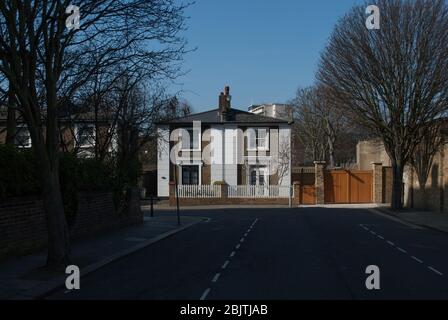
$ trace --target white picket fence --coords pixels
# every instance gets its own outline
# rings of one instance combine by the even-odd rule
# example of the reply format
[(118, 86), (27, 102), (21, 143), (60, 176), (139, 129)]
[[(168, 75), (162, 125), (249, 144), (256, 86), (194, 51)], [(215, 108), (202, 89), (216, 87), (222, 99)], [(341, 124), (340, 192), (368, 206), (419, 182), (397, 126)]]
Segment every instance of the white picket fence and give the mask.
[(221, 187), (218, 185), (178, 185), (178, 190), (179, 198), (220, 198), (221, 196)]
[(276, 186), (272, 185), (270, 186), (228, 186), (228, 197), (231, 198), (289, 198), (291, 191), (291, 195), (293, 198), (293, 191), (290, 186)]

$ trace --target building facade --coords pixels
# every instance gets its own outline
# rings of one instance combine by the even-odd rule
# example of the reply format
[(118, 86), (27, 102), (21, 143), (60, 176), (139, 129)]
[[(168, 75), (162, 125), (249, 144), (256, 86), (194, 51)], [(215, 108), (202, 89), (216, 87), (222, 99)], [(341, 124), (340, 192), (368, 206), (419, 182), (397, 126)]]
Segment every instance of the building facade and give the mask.
[(248, 112), (263, 116), (280, 119), (291, 122), (293, 119), (293, 110), (291, 105), (274, 103), (272, 104), (253, 105), (248, 108)]
[(239, 192), (246, 187), (255, 187), (248, 189), (269, 193), (270, 186), (283, 186), (289, 188), (291, 184), (291, 121), (264, 116), (231, 108), (230, 88), (226, 87), (219, 97), (219, 108), (213, 110), (176, 119), (168, 122), (158, 123), (158, 161), (157, 165), (158, 183), (158, 197), (168, 197), (170, 183), (176, 183), (181, 186), (204, 186), (204, 191), (208, 185), (225, 184), (234, 188)]

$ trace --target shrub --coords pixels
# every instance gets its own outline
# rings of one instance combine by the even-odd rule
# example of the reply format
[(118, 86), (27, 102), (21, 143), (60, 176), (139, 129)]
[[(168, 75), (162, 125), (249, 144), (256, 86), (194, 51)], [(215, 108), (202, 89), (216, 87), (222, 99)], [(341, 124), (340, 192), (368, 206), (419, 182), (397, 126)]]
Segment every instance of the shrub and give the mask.
[(31, 149), (18, 149), (13, 146), (5, 145), (0, 145), (0, 198), (22, 196), (38, 194), (40, 189), (39, 180), (37, 174), (36, 161), (33, 153)]
[(81, 159), (70, 153), (65, 153), (61, 155), (60, 162), (60, 179), (61, 189), (68, 226), (73, 225), (78, 208), (78, 196), (79, 192), (109, 191), (113, 190), (112, 182), (113, 170), (107, 165), (96, 159)]
[[(115, 206), (118, 207), (125, 201), (125, 195), (124, 191), (129, 187), (135, 185), (141, 172), (141, 167), (138, 158), (134, 161), (120, 162), (113, 158), (103, 162), (96, 159), (87, 159), (77, 158), (74, 154), (68, 153), (62, 153), (60, 157), (60, 165), (59, 170), (61, 190), (68, 223), (70, 225), (74, 222), (78, 208), (78, 196), (79, 192), (113, 192)], [(0, 199), (11, 197), (36, 195), (40, 195), (41, 189), (39, 182), (39, 172), (36, 163), (36, 159), (32, 149), (18, 149), (12, 146), (0, 145)]]

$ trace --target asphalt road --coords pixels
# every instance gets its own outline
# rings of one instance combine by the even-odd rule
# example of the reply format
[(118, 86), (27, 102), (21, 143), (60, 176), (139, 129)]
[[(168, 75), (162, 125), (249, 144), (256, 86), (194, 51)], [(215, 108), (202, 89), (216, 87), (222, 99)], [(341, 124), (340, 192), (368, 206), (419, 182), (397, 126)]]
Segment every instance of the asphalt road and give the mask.
[[(292, 209), (237, 209), (201, 211), (196, 215), (211, 217), (209, 222), (199, 224), (111, 264), (81, 279), (81, 290), (66, 292), (62, 290), (51, 295), (48, 299), (93, 299), (198, 300), (202, 298), (207, 300), (304, 299), (448, 299), (448, 235), (440, 232), (414, 228), (372, 213), (365, 209), (296, 208)], [(367, 290), (365, 283), (367, 277), (366, 268), (371, 265), (379, 266), (380, 273), (380, 290)]]

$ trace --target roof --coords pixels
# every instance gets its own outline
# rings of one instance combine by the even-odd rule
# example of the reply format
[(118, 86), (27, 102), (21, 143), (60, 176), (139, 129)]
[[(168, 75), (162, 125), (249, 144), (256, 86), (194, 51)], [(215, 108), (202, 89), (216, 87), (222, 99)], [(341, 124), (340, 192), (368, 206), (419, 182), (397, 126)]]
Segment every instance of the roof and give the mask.
[[(95, 113), (85, 108), (78, 107), (74, 105), (66, 106), (68, 105), (62, 105), (58, 109), (58, 115), (59, 121), (64, 122), (95, 122)], [(103, 123), (112, 122), (113, 116), (112, 112), (100, 111), (97, 116), (97, 121)], [(6, 122), (7, 118), (8, 110), (6, 105), (0, 105), (0, 123)], [(24, 120), (20, 112), (16, 111), (16, 121), (23, 124)], [(41, 112), (42, 120), (45, 120), (46, 111), (44, 108)]]
[(275, 118), (263, 116), (240, 110), (236, 109), (230, 109), (227, 115), (227, 119), (222, 120), (220, 116), (219, 109), (214, 109), (206, 112), (194, 114), (179, 118), (173, 119), (169, 121), (158, 122), (159, 125), (164, 124), (190, 124), (195, 121), (199, 121), (205, 124), (212, 124), (235, 123), (260, 124), (290, 124), (290, 122), (282, 119)]

